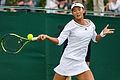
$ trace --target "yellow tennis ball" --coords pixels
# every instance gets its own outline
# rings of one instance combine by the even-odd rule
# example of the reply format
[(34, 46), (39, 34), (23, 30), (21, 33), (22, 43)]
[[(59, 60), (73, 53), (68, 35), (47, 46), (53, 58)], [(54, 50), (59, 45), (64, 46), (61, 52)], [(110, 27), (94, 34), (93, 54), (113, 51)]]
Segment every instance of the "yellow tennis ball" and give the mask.
[(27, 40), (32, 40), (33, 36), (32, 34), (28, 34), (27, 38), (29, 39)]
[(17, 42), (20, 43), (20, 41)]

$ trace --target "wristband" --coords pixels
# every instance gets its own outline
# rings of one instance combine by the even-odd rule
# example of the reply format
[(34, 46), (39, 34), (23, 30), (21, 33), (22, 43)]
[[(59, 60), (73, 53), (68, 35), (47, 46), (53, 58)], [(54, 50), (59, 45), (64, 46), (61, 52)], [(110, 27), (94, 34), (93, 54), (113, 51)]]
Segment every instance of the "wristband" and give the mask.
[(103, 35), (103, 30), (100, 34), (101, 37), (105, 37), (104, 33)]

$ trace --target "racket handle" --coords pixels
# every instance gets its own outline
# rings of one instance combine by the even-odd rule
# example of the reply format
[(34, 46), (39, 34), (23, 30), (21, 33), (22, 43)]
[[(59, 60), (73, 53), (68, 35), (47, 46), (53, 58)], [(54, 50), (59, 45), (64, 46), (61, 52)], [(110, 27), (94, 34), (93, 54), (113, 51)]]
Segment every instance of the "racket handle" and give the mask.
[(33, 41), (37, 40), (38, 37), (33, 37), (32, 40)]
[(45, 39), (44, 38), (43, 34), (42, 36), (41, 34), (41, 40)]
[[(32, 41), (36, 41), (38, 37), (34, 37), (33, 36)], [(43, 40), (44, 36), (41, 36), (41, 40)]]

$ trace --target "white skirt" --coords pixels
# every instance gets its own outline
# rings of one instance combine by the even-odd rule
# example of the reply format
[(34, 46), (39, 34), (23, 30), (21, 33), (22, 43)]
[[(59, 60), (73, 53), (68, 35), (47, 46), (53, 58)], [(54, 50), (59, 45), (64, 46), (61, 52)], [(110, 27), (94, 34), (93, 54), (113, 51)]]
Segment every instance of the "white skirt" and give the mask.
[(55, 72), (61, 75), (66, 76), (74, 76), (82, 73), (88, 70), (90, 70), (88, 66), (85, 61), (86, 60), (80, 60), (80, 61), (68, 58), (62, 57), (59, 65), (55, 68), (54, 69)]

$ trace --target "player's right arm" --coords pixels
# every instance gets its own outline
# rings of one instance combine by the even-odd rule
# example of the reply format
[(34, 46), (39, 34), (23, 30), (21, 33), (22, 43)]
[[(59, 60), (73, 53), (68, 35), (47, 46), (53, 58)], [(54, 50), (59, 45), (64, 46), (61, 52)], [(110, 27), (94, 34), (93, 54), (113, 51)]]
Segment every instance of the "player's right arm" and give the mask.
[(47, 35), (41, 34), (43, 35), (39, 35), (37, 39), (38, 40), (42, 41), (46, 39), (47, 39), (56, 44), (60, 43), (59, 42), (59, 40), (57, 38), (51, 37)]
[[(42, 41), (46, 39), (47, 39), (56, 44), (59, 45), (63, 44), (66, 39), (67, 39), (70, 34), (71, 30), (71, 28), (74, 28), (70, 26), (73, 24), (73, 21), (70, 21), (64, 28), (60, 34), (58, 38), (51, 37), (47, 35), (42, 34), (38, 36), (38, 39), (36, 39)], [(42, 36), (43, 36), (43, 37), (42, 38)]]

